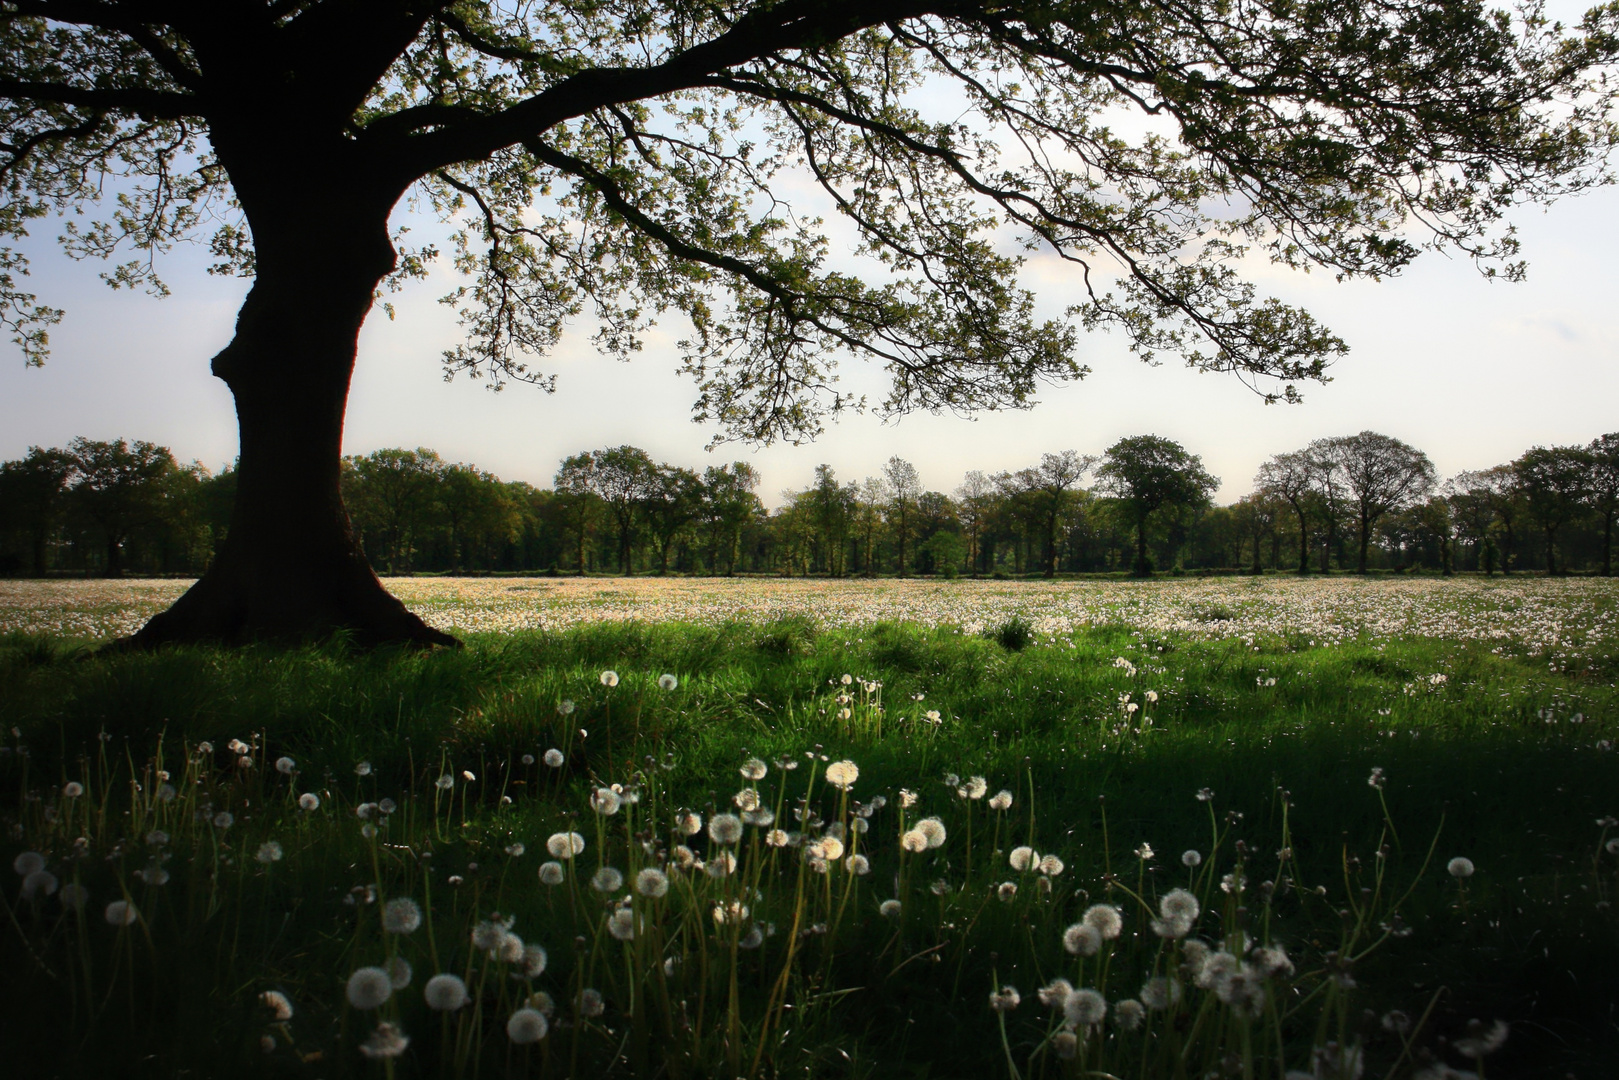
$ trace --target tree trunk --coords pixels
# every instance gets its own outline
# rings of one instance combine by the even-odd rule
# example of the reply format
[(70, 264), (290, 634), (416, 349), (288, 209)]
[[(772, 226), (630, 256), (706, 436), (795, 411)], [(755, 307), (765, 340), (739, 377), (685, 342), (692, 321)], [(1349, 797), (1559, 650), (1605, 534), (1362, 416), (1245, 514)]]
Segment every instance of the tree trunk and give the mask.
[(1139, 515), (1137, 525), (1137, 553), (1135, 565), (1133, 572), (1134, 576), (1143, 577), (1150, 576), (1151, 571), (1147, 556), (1147, 543), (1145, 530), (1146, 520), (1146, 515)]
[(1357, 573), (1363, 575), (1367, 573), (1367, 562), (1371, 522), (1362, 515), (1359, 539), (1357, 566)]
[(1546, 563), (1548, 576), (1555, 576), (1557, 572), (1555, 545), (1555, 530), (1551, 527), (1544, 528), (1546, 547)]
[(386, 230), (392, 197), (379, 196), (361, 204), (329, 198), (329, 190), (313, 190), (306, 180), (258, 188), (260, 200), (244, 197), (256, 242), (256, 281), (240, 312), (233, 341), (213, 359), (212, 370), (233, 390), (239, 422), (240, 453), (236, 492), (227, 536), (210, 568), (172, 608), (156, 616), (124, 645), (149, 647), (178, 642), (308, 641), (345, 632), (358, 644), (456, 645), (456, 639), (428, 626), (382, 587), (357, 542), (340, 494), (342, 432), (358, 334), (382, 277), (394, 268), (395, 255)]
[(109, 528), (107, 535), (105, 550), (106, 554), (106, 563), (104, 569), (104, 576), (109, 578), (122, 576), (122, 563), (121, 556), (122, 538)]
[(1607, 577), (1611, 576), (1612, 535), (1614, 522), (1614, 513), (1607, 513), (1604, 518), (1603, 548), (1602, 559), (1602, 576)]
[(1310, 537), (1307, 524), (1307, 516), (1301, 507), (1294, 503), (1294, 509), (1299, 521), (1300, 535), (1300, 547), (1298, 568), (1297, 572), (1301, 575), (1307, 575), (1309, 571), (1309, 541)]

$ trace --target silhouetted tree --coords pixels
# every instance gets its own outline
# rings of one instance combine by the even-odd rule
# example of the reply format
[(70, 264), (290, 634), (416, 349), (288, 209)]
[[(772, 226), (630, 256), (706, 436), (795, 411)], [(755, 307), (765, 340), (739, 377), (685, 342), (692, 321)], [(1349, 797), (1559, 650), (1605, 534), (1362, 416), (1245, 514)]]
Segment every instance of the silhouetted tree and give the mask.
[(1512, 466), (1520, 490), (1531, 514), (1541, 524), (1546, 546), (1546, 565), (1549, 576), (1558, 573), (1556, 543), (1558, 530), (1585, 512), (1594, 462), (1592, 456), (1585, 448), (1577, 446), (1534, 447), (1514, 461)]
[(105, 558), (103, 570), (108, 577), (121, 575), (123, 546), (136, 529), (160, 517), (165, 478), (178, 467), (170, 450), (145, 441), (94, 441), (79, 437), (69, 444), (73, 474), (69, 497), (73, 510), (94, 524), (103, 539)]
[(1594, 440), (1587, 448), (1592, 464), (1587, 490), (1590, 506), (1602, 521), (1601, 572), (1603, 576), (1612, 576), (1612, 555), (1615, 518), (1619, 513), (1619, 433), (1608, 433)]
[(907, 577), (907, 546), (915, 526), (914, 513), (916, 501), (922, 493), (920, 477), (913, 465), (896, 455), (890, 458), (883, 471), (889, 498), (887, 520), (898, 549), (898, 576)]
[(52, 533), (60, 523), (65, 509), (66, 495), (74, 476), (75, 460), (71, 453), (57, 449), (44, 449), (32, 446), (24, 458), (0, 464), (0, 531), (14, 531), (23, 537), (30, 553), (32, 573), (43, 576), (48, 566), (48, 543)]

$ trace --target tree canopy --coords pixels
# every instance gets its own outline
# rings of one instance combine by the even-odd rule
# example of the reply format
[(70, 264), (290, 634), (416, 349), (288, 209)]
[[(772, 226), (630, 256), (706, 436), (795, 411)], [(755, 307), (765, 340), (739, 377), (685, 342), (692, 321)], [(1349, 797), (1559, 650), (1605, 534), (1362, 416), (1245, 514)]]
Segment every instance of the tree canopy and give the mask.
[[(1459, 249), (1493, 273), (1521, 274), (1505, 211), (1602, 180), (1610, 91), (1594, 77), (1619, 49), (1619, 8), (1597, 8), (1571, 33), (1528, 4), (1512, 15), (1449, 0), (1041, 3), (962, 0), (745, 0), (527, 4), (466, 0), (0, 0), (0, 232), (15, 239), (48, 213), (63, 213), (69, 254), (112, 258), (111, 283), (163, 291), (155, 256), (184, 237), (204, 234), (221, 271), (255, 278), (232, 341), (212, 363), (236, 396), (243, 450), (231, 544), (193, 595), (145, 631), (146, 640), (302, 634), (348, 625), (362, 638), (432, 640), (363, 570), (338, 494), (341, 425), (358, 329), (381, 289), (429, 270), (432, 249), (403, 249), (388, 219), (402, 197), (452, 223), (456, 305), (469, 339), (444, 357), (449, 374), (547, 383), (542, 359), (574, 317), (589, 312), (608, 353), (634, 353), (653, 318), (674, 311), (690, 327), (681, 355), (697, 386), (696, 415), (723, 435), (763, 441), (813, 437), (828, 416), (868, 404), (836, 382), (840, 356), (873, 357), (891, 377), (879, 412), (1027, 407), (1042, 381), (1079, 378), (1078, 328), (1117, 327), (1138, 354), (1241, 375), (1270, 397), (1293, 398), (1345, 345), (1306, 313), (1260, 294), (1236, 267), (1243, 252), (1350, 277), (1395, 274), (1427, 245)], [(0, 315), (31, 363), (43, 361), (56, 310), (23, 290), (26, 261), (16, 246), (0, 249)], [(1041, 318), (1019, 272), (1027, 250), (1072, 262), (1081, 288), (1065, 318)], [(848, 268), (826, 225), (787, 200), (786, 172), (806, 172), (851, 234), (865, 268)], [(1128, 112), (1144, 118), (1145, 135), (1123, 135)]]

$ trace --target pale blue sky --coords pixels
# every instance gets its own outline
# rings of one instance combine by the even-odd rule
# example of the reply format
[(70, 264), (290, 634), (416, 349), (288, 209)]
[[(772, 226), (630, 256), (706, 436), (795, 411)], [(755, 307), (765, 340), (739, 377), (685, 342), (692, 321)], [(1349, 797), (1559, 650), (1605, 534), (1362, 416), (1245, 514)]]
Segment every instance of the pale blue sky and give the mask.
[[(1444, 475), (1507, 461), (1531, 444), (1583, 442), (1619, 426), (1619, 304), (1614, 304), (1613, 239), (1619, 232), (1619, 190), (1605, 189), (1555, 205), (1515, 213), (1530, 273), (1527, 283), (1486, 282), (1468, 262), (1428, 254), (1398, 280), (1347, 283), (1260, 266), (1260, 286), (1311, 310), (1352, 346), (1326, 386), (1307, 386), (1302, 406), (1266, 405), (1234, 379), (1167, 365), (1150, 369), (1128, 355), (1116, 335), (1085, 338), (1081, 356), (1094, 373), (1082, 383), (1046, 390), (1033, 412), (987, 415), (976, 421), (917, 414), (887, 426), (868, 416), (845, 419), (808, 446), (704, 448), (713, 431), (689, 421), (694, 387), (676, 373), (678, 325), (653, 333), (642, 355), (628, 365), (594, 355), (586, 326), (566, 340), (550, 365), (560, 376), (556, 395), (517, 385), (495, 395), (467, 380), (444, 384), (437, 357), (458, 333), (452, 312), (434, 301), (450, 287), (447, 267), (395, 297), (396, 322), (375, 311), (363, 333), (348, 417), (345, 451), (360, 454), (385, 446), (426, 446), (510, 478), (547, 485), (563, 455), (629, 441), (659, 458), (697, 468), (734, 458), (750, 459), (764, 476), (761, 494), (773, 505), (783, 489), (808, 484), (815, 464), (829, 462), (844, 480), (874, 474), (892, 453), (914, 461), (928, 487), (950, 492), (968, 469), (1016, 469), (1055, 449), (1098, 453), (1118, 437), (1151, 431), (1183, 442), (1223, 481), (1221, 501), (1243, 495), (1262, 460), (1318, 437), (1374, 428), (1425, 449)], [(0, 458), (17, 457), (31, 445), (62, 445), (74, 436), (147, 438), (215, 468), (233, 458), (237, 446), (230, 395), (208, 372), (209, 357), (228, 340), (246, 282), (207, 276), (205, 251), (181, 250), (160, 265), (175, 294), (165, 301), (109, 290), (98, 281), (99, 264), (74, 264), (44, 248), (36, 259), (32, 288), (69, 315), (53, 333), (53, 357), (43, 370), (26, 370), (13, 349), (0, 354)], [(1079, 283), (1065, 266), (1036, 258), (1026, 278), (1052, 315), (1066, 306)], [(880, 372), (851, 362), (844, 384), (881, 397)]]

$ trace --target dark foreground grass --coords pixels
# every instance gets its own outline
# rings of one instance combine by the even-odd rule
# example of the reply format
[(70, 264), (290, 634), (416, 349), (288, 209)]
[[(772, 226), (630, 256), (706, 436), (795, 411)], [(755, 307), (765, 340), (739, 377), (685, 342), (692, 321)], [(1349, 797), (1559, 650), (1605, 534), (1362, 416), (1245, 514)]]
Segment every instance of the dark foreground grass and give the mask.
[[(58, 891), (8, 875), (0, 935), (0, 1058), (28, 1075), (269, 1076), (1232, 1076), (1333, 1075), (1412, 1076), (1445, 1064), (1494, 1076), (1612, 1076), (1618, 1056), (1619, 923), (1609, 905), (1619, 865), (1600, 820), (1619, 811), (1614, 689), (1461, 641), (1381, 641), (1333, 647), (1150, 638), (1120, 627), (1027, 644), (888, 624), (826, 634), (794, 622), (766, 627), (604, 625), (475, 641), (454, 654), (183, 650), (98, 658), (59, 640), (0, 642), (0, 722), (12, 738), (0, 764), (5, 860), (39, 851)], [(1249, 998), (1201, 971), (1183, 940), (1153, 933), (1149, 908), (1175, 886), (1190, 888), (1205, 911), (1192, 936), (1259, 965), (1244, 944), (1281, 944), (1297, 970), (1262, 980)], [(747, 786), (795, 840), (777, 849), (752, 825), (736, 847), (673, 829), (679, 810), (714, 818)], [(1102, 991), (1113, 1011), (1099, 1028), (1078, 1022), (1075, 1054), (1034, 991), (1058, 975)], [(722, 878), (689, 866), (658, 899), (586, 885), (598, 866), (670, 869), (689, 857), (722, 867), (730, 851), (738, 867)], [(350, 972), (398, 956), (414, 964), (413, 982), (374, 1013), (344, 1003)], [(546, 970), (523, 979), (523, 961), (474, 946), (471, 929), (498, 913), (516, 920), (506, 932), (549, 950)], [(1063, 930), (1103, 901), (1123, 910), (1124, 932), (1091, 957), (1064, 951)], [(1185, 982), (1183, 1001), (1129, 1031), (1118, 1009), (1155, 973)], [(587, 845), (561, 886), (540, 884), (548, 836), (578, 830)], [(475, 1001), (453, 1014), (428, 1011), (420, 988), (436, 970), (464, 977)], [(381, 903), (401, 896), (425, 906), (425, 927), (409, 936), (382, 933)], [(550, 1011), (546, 1038), (514, 1047), (504, 1025), (525, 1002)], [(1481, 1060), (1464, 1056), (1470, 1021), (1510, 1023), (1507, 1042)], [(589, 811), (590, 791), (617, 782), (641, 797), (609, 817)], [(949, 834), (939, 847), (906, 853), (900, 834), (935, 815)], [(397, 1058), (363, 1055), (381, 1019), (411, 1038)], [(1061, 858), (1060, 873), (1013, 869), (1007, 854), (1021, 844)], [(825, 784), (827, 765), (846, 758), (860, 769), (847, 795)], [(286, 993), (296, 1012), (279, 1024), (259, 1000), (266, 989)], [(117, 929), (103, 915), (111, 900), (132, 900), (140, 917)], [(988, 996), (1005, 983), (1021, 988), (1021, 1005), (997, 1015)], [(736, 771), (753, 756), (770, 766), (755, 784)], [(1338, 1072), (1316, 1051), (1332, 1043), (1350, 1064)], [(1445, 872), (1456, 855), (1478, 867), (1465, 881)], [(81, 909), (61, 903), (69, 883), (88, 890)], [(869, 875), (847, 869), (853, 852), (869, 857)], [(355, 808), (389, 799), (394, 813)]]

